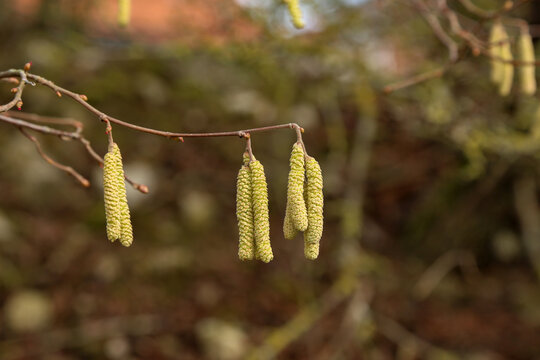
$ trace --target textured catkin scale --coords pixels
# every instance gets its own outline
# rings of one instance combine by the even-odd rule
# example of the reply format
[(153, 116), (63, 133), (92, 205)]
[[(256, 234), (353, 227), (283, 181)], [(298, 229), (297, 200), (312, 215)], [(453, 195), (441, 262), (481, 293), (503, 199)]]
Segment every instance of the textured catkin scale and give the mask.
[(305, 26), (302, 18), (302, 13), (299, 5), (299, 1), (297, 0), (284, 0), (287, 5), (289, 13), (291, 17), (293, 25), (298, 29), (302, 29)]
[(104, 157), (103, 175), (104, 199), (105, 206), (107, 238), (111, 241), (114, 241), (120, 238), (121, 234), (121, 230), (120, 213), (118, 192), (117, 183), (117, 165), (116, 167), (118, 153), (113, 147)]
[(256, 250), (256, 258), (266, 263), (270, 262), (273, 258), (272, 248), (270, 242), (270, 233), (267, 184), (263, 165), (257, 160), (251, 162), (249, 166), (251, 171), (253, 208), (254, 226), (254, 231)]
[(287, 204), (284, 221), (283, 224), (283, 231), (285, 239), (287, 239), (291, 240), (295, 238), (297, 233), (297, 231), (294, 226), (292, 220), (290, 213), (290, 206), (291, 205)]
[[(303, 195), (304, 190), (305, 170), (304, 161), (305, 155), (302, 147), (299, 143), (294, 143), (290, 158), (290, 169), (288, 177), (287, 202), (288, 214), (295, 229), (301, 231), (305, 231), (308, 226), (307, 210)], [(284, 228), (287, 220), (287, 213), (284, 222)]]
[(240, 260), (252, 260), (255, 255), (254, 230), (252, 201), (251, 172), (249, 167), (244, 165), (239, 171), (237, 179), (236, 211), (239, 231), (239, 242), (238, 255)]
[(125, 27), (129, 24), (131, 15), (131, 0), (118, 0), (118, 21), (119, 25)]
[(501, 57), (502, 46), (503, 45), (499, 43), (506, 38), (506, 33), (503, 26), (500, 22), (495, 22), (490, 30), (489, 41), (490, 46), (489, 49), (489, 54), (491, 58), (490, 63), (490, 77), (491, 81), (495, 84), (499, 84), (502, 80), (504, 71), (504, 66), (502, 62), (496, 59)]
[(305, 258), (313, 260), (318, 257), (320, 240), (322, 236), (323, 228), (323, 207), (324, 203), (323, 192), (323, 181), (321, 169), (317, 161), (313, 157), (309, 157), (306, 161), (307, 187), (307, 204), (309, 225), (304, 234), (304, 246)]
[(122, 204), (121, 211), (121, 220), (122, 232), (121, 236), (120, 241), (123, 246), (129, 247), (133, 242), (133, 232), (132, 225), (130, 217), (130, 211), (127, 202)]
[(133, 233), (131, 221), (130, 217), (130, 213), (127, 201), (127, 196), (124, 175), (122, 160), (121, 154), (117, 144), (113, 144), (114, 150), (117, 154), (115, 157), (116, 161), (116, 177), (115, 181), (118, 194), (121, 230), (120, 240), (121, 244), (127, 247), (131, 245), (133, 241)]
[(524, 62), (531, 63), (530, 65), (522, 65), (518, 67), (519, 72), (520, 88), (521, 92), (527, 95), (531, 95), (535, 94), (537, 86), (536, 82), (535, 73), (535, 65), (533, 64), (535, 61), (535, 55), (533, 42), (531, 37), (529, 33), (522, 33), (518, 40), (518, 51), (519, 59)]

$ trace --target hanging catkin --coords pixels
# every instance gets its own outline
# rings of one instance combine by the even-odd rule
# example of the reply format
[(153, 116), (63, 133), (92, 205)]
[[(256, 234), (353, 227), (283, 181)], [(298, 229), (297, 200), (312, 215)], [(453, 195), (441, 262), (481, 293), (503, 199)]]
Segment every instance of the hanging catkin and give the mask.
[(251, 173), (250, 169), (247, 165), (243, 165), (239, 171), (237, 179), (236, 213), (238, 222), (239, 234), (239, 242), (238, 255), (240, 260), (252, 260), (255, 254), (254, 233), (254, 229), (252, 201)]
[(317, 161), (313, 157), (308, 157), (306, 161), (307, 187), (307, 214), (309, 222), (309, 225), (304, 234), (304, 246), (305, 258), (313, 260), (318, 257), (320, 240), (322, 236), (323, 228), (323, 207), (324, 203), (323, 194), (323, 181), (321, 169)]
[(292, 20), (293, 25), (298, 29), (302, 29), (304, 27), (304, 23), (302, 17), (302, 13), (299, 5), (299, 1), (297, 0), (284, 0), (288, 7), (288, 10)]
[(113, 148), (112, 150), (113, 154), (115, 171), (114, 172), (114, 187), (116, 191), (117, 201), (117, 212), (120, 224), (120, 234), (119, 239), (122, 245), (127, 247), (131, 245), (133, 241), (133, 234), (129, 208), (128, 206), (122, 159), (119, 147), (116, 143), (113, 143)]
[(130, 21), (131, 13), (131, 0), (118, 0), (118, 21), (119, 25), (124, 27), (128, 25)]
[(536, 91), (537, 86), (535, 76), (535, 54), (534, 47), (531, 36), (528, 32), (522, 32), (518, 40), (518, 50), (519, 60), (523, 61), (530, 64), (524, 65), (520, 65), (518, 69), (519, 73), (520, 89), (523, 94), (529, 95), (533, 95)]
[(511, 91), (514, 74), (514, 66), (511, 62), (513, 61), (513, 57), (511, 47), (510, 40), (506, 32), (503, 27), (503, 37), (501, 41), (503, 41), (500, 53), (499, 61), (502, 65), (502, 71), (501, 80), (499, 86), (499, 94), (502, 96), (507, 96)]
[(503, 77), (504, 69), (503, 63), (499, 59), (502, 54), (502, 45), (501, 41), (507, 37), (503, 25), (499, 22), (494, 22), (490, 30), (489, 41), (489, 54), (491, 58), (490, 63), (490, 78), (493, 83), (497, 85), (501, 83)]
[(121, 220), (119, 204), (119, 192), (117, 179), (118, 177), (118, 171), (117, 162), (119, 154), (118, 147), (115, 143), (104, 157), (103, 175), (104, 197), (106, 220), (107, 224), (106, 227), (108, 240), (113, 241), (120, 239), (121, 233)]
[(303, 195), (304, 191), (305, 169), (305, 155), (301, 144), (295, 143), (293, 146), (290, 158), (290, 169), (288, 177), (287, 202), (287, 209), (284, 224), (284, 234), (285, 232), (285, 224), (288, 222), (287, 217), (289, 217), (295, 229), (301, 231), (305, 231), (308, 226), (307, 210)]
[(254, 231), (256, 250), (256, 257), (262, 261), (268, 263), (273, 259), (273, 255), (270, 240), (269, 210), (268, 207), (268, 193), (266, 179), (263, 165), (257, 160), (250, 162), (249, 167), (251, 171), (253, 208), (254, 226)]

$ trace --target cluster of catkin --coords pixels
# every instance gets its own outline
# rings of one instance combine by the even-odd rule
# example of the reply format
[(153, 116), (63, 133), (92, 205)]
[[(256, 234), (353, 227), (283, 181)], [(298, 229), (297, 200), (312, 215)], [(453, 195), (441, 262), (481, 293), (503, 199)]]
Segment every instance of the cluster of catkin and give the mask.
[[(290, 169), (288, 181), (287, 204), (283, 229), (285, 238), (293, 239), (299, 230), (304, 232), (305, 256), (309, 259), (317, 259), (319, 252), (319, 245), (323, 229), (323, 186), (322, 173), (318, 162), (313, 158), (305, 154), (303, 147), (300, 143), (295, 143), (293, 148), (290, 160)], [(241, 260), (259, 259), (266, 263), (274, 259), (270, 241), (268, 206), (268, 194), (263, 165), (256, 159), (251, 159), (245, 152), (243, 165), (239, 171), (237, 179), (237, 216), (239, 231), (239, 246), (238, 255)]]
[(247, 260), (258, 259), (266, 263), (270, 262), (273, 258), (273, 254), (270, 241), (270, 233), (267, 184), (263, 166), (256, 158), (250, 159), (249, 155), (245, 152), (244, 157), (244, 163), (239, 171), (237, 179), (237, 216), (239, 231), (239, 248), (238, 255), (241, 260)]
[(118, 239), (122, 244), (127, 247), (131, 245), (133, 241), (133, 234), (129, 208), (127, 201), (126, 190), (122, 160), (120, 149), (116, 143), (112, 143), (107, 154), (104, 157), (103, 175), (105, 212), (107, 225), (106, 224), (107, 235), (108, 239), (113, 242)]
[[(500, 21), (495, 21), (491, 28), (489, 39), (490, 46), (489, 53), (491, 60), (491, 71), (490, 78), (493, 83), (498, 86), (500, 96), (507, 96), (511, 90), (514, 77), (514, 57), (513, 57), (511, 40), (503, 25)], [(527, 28), (522, 28), (516, 45), (517, 49), (518, 60), (523, 63), (518, 63), (519, 81), (520, 90), (523, 94), (530, 95), (535, 94), (537, 86), (535, 76), (535, 52), (531, 36)]]
[(297, 142), (293, 146), (290, 159), (290, 170), (288, 179), (287, 200), (286, 210), (283, 225), (284, 238), (289, 239), (293, 239), (296, 235), (298, 231), (304, 232), (304, 253), (306, 258), (313, 260), (317, 258), (319, 253), (319, 245), (323, 229), (323, 182), (321, 169), (317, 161), (312, 157), (305, 154), (304, 149), (301, 143)]

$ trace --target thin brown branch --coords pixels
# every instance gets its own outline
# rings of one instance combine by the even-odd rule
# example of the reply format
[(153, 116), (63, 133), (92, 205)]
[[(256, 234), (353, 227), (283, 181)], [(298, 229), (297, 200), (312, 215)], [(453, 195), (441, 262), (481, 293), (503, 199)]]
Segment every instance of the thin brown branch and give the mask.
[[(0, 79), (10, 79), (17, 78), (21, 79), (19, 87), (13, 100), (0, 108), (0, 112), (5, 112), (21, 101), (23, 87), (25, 83), (35, 85), (30, 79), (53, 90), (58, 96), (65, 95), (73, 99), (95, 115), (102, 121), (107, 123), (106, 132), (109, 137), (109, 142), (112, 143), (111, 123), (129, 128), (133, 130), (183, 141), (183, 137), (218, 137), (237, 136), (241, 138), (247, 138), (249, 146), (251, 145), (250, 134), (254, 133), (287, 128), (296, 130), (297, 135), (304, 131), (297, 123), (291, 123), (233, 131), (200, 133), (181, 133), (164, 131), (145, 127), (129, 123), (105, 114), (88, 103), (87, 97), (65, 89), (42, 77), (22, 70), (11, 69), (0, 73)], [(27, 128), (45, 134), (58, 136), (64, 139), (68, 138), (80, 141), (85, 147), (88, 152), (98, 163), (103, 164), (103, 158), (97, 154), (91, 146), (89, 141), (82, 136), (82, 123), (74, 120), (42, 117), (34, 114), (26, 114), (19, 116), (9, 112), (8, 116), (0, 115), (0, 120), (22, 128)], [(76, 127), (76, 132), (68, 132), (45, 126), (30, 123), (26, 121), (41, 122), (60, 125), (71, 125)], [(144, 193), (148, 193), (148, 187), (133, 181), (126, 176), (126, 180), (136, 189)], [(18, 119), (11, 116), (17, 116), (25, 120)]]
[(60, 125), (73, 126), (75, 129), (75, 133), (81, 133), (84, 127), (82, 122), (71, 118), (55, 117), (49, 117), (31, 113), (7, 111), (6, 114), (11, 117), (15, 117), (23, 120), (41, 123), (56, 125)]
[[(22, 70), (10, 70), (10, 72), (15, 72), (14, 76), (18, 76), (21, 80), (16, 88), (14, 88), (15, 94), (13, 99), (9, 102), (3, 105), (0, 105), (0, 113), (7, 111), (11, 109), (17, 105), (22, 105), (22, 94), (25, 86), (28, 82), (25, 72)], [(0, 73), (1, 78), (3, 73)], [(9, 79), (12, 76), (8, 76)]]
[(22, 133), (25, 136), (35, 144), (36, 149), (40, 155), (46, 162), (55, 167), (67, 173), (75, 178), (82, 186), (86, 187), (90, 187), (90, 182), (83, 176), (71, 167), (61, 164), (54, 160), (45, 153), (42, 148), (40, 143), (37, 138), (27, 132), (23, 127), (19, 127), (19, 129)]
[(438, 5), (441, 10), (442, 14), (447, 18), (450, 25), (451, 32), (457, 36), (467, 42), (469, 46), (473, 51), (473, 53), (478, 54), (480, 48), (484, 47), (484, 42), (479, 39), (470, 32), (465, 30), (462, 26), (460, 22), (456, 13), (448, 7), (447, 0), (439, 0)]
[(388, 85), (383, 88), (383, 93), (387, 94), (421, 83), (428, 80), (441, 77), (446, 71), (450, 68), (451, 64), (447, 64), (447, 65), (425, 72), (418, 74), (406, 79)]
[(493, 19), (502, 16), (531, 1), (532, 0), (522, 0), (514, 2), (515, 1), (508, 0), (504, 3), (503, 7), (496, 11), (489, 19)]
[(80, 133), (64, 131), (49, 127), (50, 126), (39, 125), (27, 122), (23, 120), (18, 119), (8, 116), (0, 114), (0, 121), (2, 121), (14, 125), (18, 127), (27, 128), (44, 134), (57, 136), (63, 138), (77, 139), (80, 137)]
[(506, 1), (500, 9), (496, 10), (487, 10), (483, 9), (476, 5), (470, 0), (458, 0), (461, 5), (470, 13), (478, 17), (488, 20), (496, 18), (517, 8), (530, 1), (531, 0), (523, 0), (515, 2), (511, 1)]
[(458, 57), (458, 45), (447, 33), (442, 26), (437, 16), (432, 12), (430, 10), (423, 1), (419, 0), (412, 0), (413, 4), (421, 14), (425, 20), (430, 26), (435, 34), (443, 44), (447, 47), (449, 54), (449, 59), (453, 62), (457, 61)]
[[(2, 121), (14, 125), (20, 129), (23, 128), (29, 129), (43, 134), (57, 136), (63, 140), (72, 139), (81, 142), (91, 157), (95, 160), (102, 166), (104, 160), (93, 148), (88, 140), (78, 131), (72, 132), (64, 131), (46, 126), (29, 123), (23, 120), (11, 117), (20, 114), (12, 112), (8, 112), (9, 116), (0, 114), (0, 121)], [(134, 181), (127, 176), (125, 176), (126, 181), (134, 188), (142, 193), (148, 193), (149, 191), (148, 187), (144, 184), (140, 184)], [(41, 121), (37, 119), (41, 116), (34, 114), (25, 114), (28, 115), (32, 115), (36, 121)]]
[[(195, 133), (182, 133), (163, 131), (132, 124), (113, 117), (106, 114), (97, 109), (88, 103), (85, 96), (65, 89), (42, 77), (34, 74), (27, 73), (26, 77), (52, 89), (55, 93), (59, 93), (70, 97), (79, 103), (103, 121), (106, 121), (138, 131), (151, 134), (180, 140), (185, 137), (221, 137), (234, 136), (243, 137), (247, 133), (251, 133), (267, 131), (271, 130), (288, 128), (293, 129), (299, 128), (299, 124), (293, 123), (283, 124), (249, 129), (221, 132)], [(23, 70), (9, 70), (0, 73), (0, 78), (11, 77), (20, 77)]]

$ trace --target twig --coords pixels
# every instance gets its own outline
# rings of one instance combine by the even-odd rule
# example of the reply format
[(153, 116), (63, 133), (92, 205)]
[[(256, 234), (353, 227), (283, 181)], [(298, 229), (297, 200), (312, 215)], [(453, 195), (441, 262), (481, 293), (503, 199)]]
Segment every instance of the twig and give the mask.
[(54, 135), (63, 138), (79, 139), (80, 135), (78, 133), (59, 130), (57, 129), (42, 125), (38, 125), (4, 115), (0, 114), (0, 121), (6, 122), (16, 126), (26, 128), (45, 134), (50, 135)]
[(438, 68), (412, 76), (412, 77), (402, 80), (386, 86), (382, 89), (385, 94), (388, 94), (401, 89), (418, 84), (425, 81), (432, 79), (441, 77), (446, 71), (450, 68), (451, 64), (447, 64)]
[(42, 123), (57, 125), (65, 125), (74, 127), (76, 133), (81, 133), (84, 127), (82, 122), (71, 118), (49, 117), (31, 113), (7, 111), (5, 115), (23, 120), (35, 122)]
[(311, 328), (314, 324), (346, 299), (350, 297), (358, 287), (358, 281), (355, 274), (345, 271), (329, 290), (317, 300), (306, 306), (300, 311), (286, 324), (270, 333), (261, 346), (255, 349), (245, 359), (273, 359), (291, 343)]
[(438, 5), (441, 10), (442, 14), (446, 16), (449, 22), (451, 31), (457, 36), (461, 38), (467, 42), (469, 46), (472, 50), (474, 54), (479, 54), (479, 49), (483, 47), (484, 43), (470, 32), (463, 29), (456, 13), (448, 7), (447, 0), (439, 0)]
[[(63, 94), (70, 97), (81, 104), (88, 110), (98, 116), (102, 121), (106, 121), (138, 131), (155, 135), (181, 140), (185, 137), (218, 137), (237, 136), (241, 138), (247, 133), (251, 133), (267, 131), (271, 130), (288, 128), (292, 129), (301, 128), (298, 124), (294, 123), (282, 124), (270, 126), (249, 129), (221, 132), (195, 133), (182, 133), (163, 131), (132, 124), (118, 119), (108, 115), (95, 108), (87, 102), (86, 96), (69, 91), (38, 75), (27, 73), (26, 76), (40, 84), (48, 87), (57, 93)], [(11, 77), (20, 77), (23, 70), (9, 70), (0, 73), (0, 78)]]
[[(13, 99), (9, 102), (3, 105), (0, 105), (0, 113), (7, 111), (11, 109), (18, 104), (20, 104), (22, 96), (23, 91), (26, 84), (27, 83), (29, 83), (26, 76), (25, 72), (22, 70), (11, 70), (11, 71), (16, 73), (12, 76), (18, 76), (21, 80), (16, 88), (14, 88), (15, 94)], [(2, 77), (1, 74), (0, 72), (0, 77)]]
[[(139, 131), (182, 141), (184, 137), (221, 137), (236, 136), (247, 139), (251, 149), (250, 133), (254, 133), (287, 128), (296, 130), (297, 135), (304, 131), (297, 123), (291, 123), (233, 131), (200, 133), (182, 133), (163, 131), (136, 125), (117, 119), (102, 112), (89, 104), (86, 96), (67, 90), (40, 76), (21, 70), (11, 69), (0, 73), (0, 79), (8, 79), (19, 78), (20, 80), (13, 100), (0, 107), (0, 113), (5, 112), (18, 104), (22, 105), (22, 91), (26, 83), (35, 85), (30, 79), (53, 90), (58, 96), (65, 95), (72, 98), (98, 117), (102, 121), (106, 123), (106, 132), (109, 137), (109, 143), (112, 143), (111, 123)], [(30, 129), (45, 134), (58, 136), (64, 139), (74, 139), (80, 141), (92, 157), (102, 165), (104, 159), (97, 154), (91, 146), (89, 141), (81, 135), (83, 124), (71, 119), (64, 119), (45, 117), (33, 114), (25, 114), (18, 116), (11, 112), (0, 116), (0, 120), (18, 127)], [(71, 125), (76, 128), (76, 132), (68, 132), (45, 126), (29, 123), (28, 121), (42, 122), (51, 124), (66, 125)], [(136, 189), (144, 193), (148, 193), (148, 187), (133, 181), (126, 176), (126, 180)]]
[(422, 275), (414, 287), (414, 294), (417, 299), (422, 300), (428, 297), (442, 280), (454, 267), (459, 266), (466, 272), (471, 273), (478, 274), (479, 272), (474, 256), (470, 252), (458, 250), (453, 250), (447, 252), (436, 260)]
[[(13, 125), (19, 128), (26, 128), (44, 134), (57, 136), (63, 140), (70, 139), (76, 140), (82, 143), (90, 156), (98, 162), (102, 166), (104, 160), (93, 148), (88, 140), (77, 130), (73, 132), (64, 131), (46, 126), (29, 123), (25, 121), (11, 117), (19, 113), (7, 112), (10, 116), (0, 114), (0, 121), (2, 121)], [(125, 176), (126, 181), (137, 190), (145, 194), (149, 192), (147, 185), (136, 183), (127, 176)], [(40, 116), (33, 114), (26, 114), (26, 116), (31, 115), (37, 122)]]
[(446, 350), (445, 350), (430, 343), (411, 332), (394, 320), (380, 313), (375, 313), (375, 318), (377, 325), (377, 329), (386, 337), (398, 345), (407, 344), (414, 344), (416, 348), (420, 352), (424, 352), (428, 350), (453, 354)]
[(39, 141), (32, 135), (27, 132), (23, 127), (18, 127), (22, 134), (34, 143), (37, 150), (40, 155), (46, 162), (55, 167), (67, 173), (75, 178), (82, 186), (87, 187), (91, 186), (89, 180), (88, 180), (75, 170), (72, 167), (61, 164), (51, 158), (46, 154), (44, 152)]
[(458, 57), (458, 46), (456, 42), (449, 36), (443, 28), (439, 20), (427, 7), (421, 0), (412, 0), (414, 5), (424, 18), (426, 22), (430, 25), (434, 33), (439, 39), (447, 48), (449, 53), (449, 58), (451, 62), (457, 61)]

